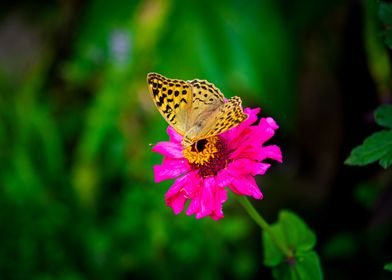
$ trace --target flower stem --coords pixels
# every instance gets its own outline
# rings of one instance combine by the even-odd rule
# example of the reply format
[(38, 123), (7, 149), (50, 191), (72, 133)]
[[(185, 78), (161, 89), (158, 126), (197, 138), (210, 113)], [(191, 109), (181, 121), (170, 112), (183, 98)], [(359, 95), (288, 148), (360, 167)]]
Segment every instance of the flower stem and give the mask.
[(271, 227), (257, 211), (247, 198), (246, 196), (237, 196), (237, 198), (241, 204), (245, 209), (254, 221), (269, 235), (272, 241), (282, 252), (287, 258), (292, 258), (293, 256), (293, 252), (282, 242), (277, 238), (276, 237)]

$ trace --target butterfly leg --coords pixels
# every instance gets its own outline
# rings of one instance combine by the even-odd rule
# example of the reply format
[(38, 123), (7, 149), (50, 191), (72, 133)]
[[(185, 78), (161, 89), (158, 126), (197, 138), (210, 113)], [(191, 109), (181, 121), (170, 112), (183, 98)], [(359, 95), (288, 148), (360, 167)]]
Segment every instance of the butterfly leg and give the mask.
[(194, 143), (186, 134), (183, 138), (181, 143), (184, 148), (186, 148), (190, 146)]

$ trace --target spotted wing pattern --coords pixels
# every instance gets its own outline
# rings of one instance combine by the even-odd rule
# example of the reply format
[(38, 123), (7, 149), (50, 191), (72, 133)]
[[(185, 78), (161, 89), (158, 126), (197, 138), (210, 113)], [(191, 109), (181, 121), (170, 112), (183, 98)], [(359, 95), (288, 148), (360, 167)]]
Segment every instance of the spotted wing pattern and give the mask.
[(200, 140), (214, 136), (224, 132), (234, 127), (246, 119), (247, 115), (243, 111), (241, 105), (241, 99), (238, 97), (233, 97), (225, 102), (223, 93), (211, 83), (205, 80), (196, 80), (186, 81), (170, 79), (156, 73), (150, 73), (147, 77), (148, 84), (151, 95), (159, 111), (169, 124), (179, 133), (184, 136), (183, 141), (183, 146), (188, 146)]
[(185, 143), (190, 144), (199, 140), (211, 137), (217, 135), (226, 131), (238, 125), (248, 117), (243, 111), (241, 105), (241, 99), (237, 96), (231, 98), (225, 103), (216, 108), (212, 113), (207, 113), (212, 116), (206, 118), (204, 114), (200, 114), (200, 117), (196, 119), (191, 128), (186, 132), (185, 137)]
[(219, 107), (218, 111), (214, 118), (214, 122), (210, 126), (208, 129), (204, 129), (200, 131), (200, 135), (201, 136), (197, 137), (202, 139), (214, 136), (224, 132), (236, 126), (245, 120), (248, 116), (243, 111), (241, 104), (242, 102), (240, 98), (236, 96), (229, 99), (224, 105)]
[(195, 79), (187, 82), (192, 86), (192, 109), (197, 110), (200, 105), (205, 106), (216, 107), (224, 104), (224, 96), (219, 89), (212, 84), (205, 80)]
[(186, 133), (188, 125), (188, 117), (190, 109), (192, 105), (192, 90), (190, 85), (185, 81), (167, 78), (157, 73), (149, 73), (147, 76), (147, 83), (153, 100), (156, 105), (158, 110), (166, 120), (176, 131), (182, 135)]

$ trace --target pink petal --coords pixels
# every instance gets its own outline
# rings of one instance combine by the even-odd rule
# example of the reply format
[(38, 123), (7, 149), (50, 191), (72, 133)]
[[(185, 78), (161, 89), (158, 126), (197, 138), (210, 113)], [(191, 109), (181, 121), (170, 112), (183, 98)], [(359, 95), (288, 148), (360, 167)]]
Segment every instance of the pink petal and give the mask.
[(196, 214), (196, 218), (199, 219), (205, 217), (209, 215), (214, 211), (215, 207), (215, 203), (214, 199), (215, 193), (215, 182), (214, 177), (208, 177), (204, 179), (204, 183), (202, 189), (200, 203), (200, 208), (198, 212)]
[(214, 177), (208, 177), (201, 181), (202, 183), (197, 192), (195, 192), (193, 196), (186, 212), (187, 215), (191, 215), (196, 214), (196, 218), (200, 219), (207, 216), (211, 216), (212, 219), (216, 220), (220, 219), (224, 217), (223, 213), (222, 208), (223, 203), (227, 200), (227, 192), (224, 188), (218, 187), (218, 186)]
[(190, 173), (188, 173), (183, 176), (175, 180), (175, 181), (171, 187), (169, 189), (165, 195), (165, 200), (169, 200), (170, 199), (176, 195), (181, 191), (183, 190), (184, 185), (186, 185), (189, 181)]
[(166, 158), (162, 161), (164, 162), (160, 165), (155, 165), (154, 168), (154, 174), (155, 182), (160, 182), (164, 180), (171, 179), (175, 178), (184, 173), (190, 170), (190, 167), (187, 160), (185, 159), (176, 159)]
[[(269, 117), (265, 118), (267, 123), (269, 124), (271, 128), (275, 130), (279, 128), (279, 126), (273, 118)], [(262, 118), (261, 120), (263, 120)]]
[(172, 186), (165, 195), (165, 197), (166, 205), (171, 206), (175, 214), (179, 213), (183, 210), (185, 203), (187, 199), (184, 194), (183, 189), (184, 185), (188, 183), (189, 179), (189, 175), (187, 174), (182, 177), (177, 179)]
[(252, 160), (248, 158), (242, 158), (238, 159), (234, 159), (227, 167), (228, 172), (234, 177), (244, 175), (250, 175), (254, 176), (257, 174), (263, 175), (270, 166), (270, 164), (261, 163), (254, 160)]
[(167, 130), (168, 136), (169, 134), (170, 140), (171, 142), (180, 143), (181, 143), (181, 141), (183, 137), (172, 128), (174, 127), (168, 126)]
[(232, 178), (230, 174), (228, 173), (227, 169), (223, 169), (219, 171), (216, 177), (216, 183), (219, 187), (223, 188), (229, 186), (227, 185), (231, 184)]
[(252, 175), (254, 176), (258, 174), (259, 175), (264, 175), (266, 171), (267, 171), (270, 166), (270, 164), (262, 163), (255, 163), (253, 167), (253, 170)]
[(269, 145), (271, 146), (261, 147), (259, 150), (256, 157), (258, 161), (261, 161), (268, 158), (271, 159), (275, 160), (281, 163), (282, 163), (282, 155), (281, 151), (279, 147), (275, 145)]
[(180, 213), (184, 208), (185, 203), (187, 199), (185, 198), (183, 194), (180, 193), (178, 194), (170, 199), (171, 200), (166, 201), (166, 205), (171, 207), (173, 211), (176, 215)]
[(266, 147), (258, 146), (243, 146), (239, 147), (234, 151), (231, 153), (230, 158), (233, 160), (237, 158), (246, 158), (258, 161), (260, 161), (264, 160), (268, 158), (282, 162), (282, 155), (281, 151), (279, 147), (275, 145), (271, 145)]
[(245, 174), (249, 174), (253, 173), (254, 165), (255, 162), (252, 160), (245, 158), (238, 158), (240, 159), (235, 159), (230, 163), (228, 164), (227, 169), (230, 174), (235, 177), (236, 176), (244, 175)]
[(195, 214), (195, 213), (199, 212), (200, 206), (200, 202), (201, 198), (200, 194), (195, 194), (191, 199), (190, 203), (186, 211), (186, 214), (190, 216), (191, 215)]
[(250, 176), (242, 176), (234, 178), (231, 185), (229, 187), (232, 191), (240, 195), (246, 195), (254, 197), (256, 199), (260, 199), (262, 198), (262, 194), (255, 181), (254, 177), (249, 175)]
[(269, 118), (261, 118), (258, 126), (255, 126), (253, 129), (252, 137), (258, 137), (254, 139), (257, 139), (259, 143), (263, 143), (270, 139), (275, 133), (275, 130), (279, 128), (279, 127), (276, 123), (272, 118), (268, 117)]
[(245, 130), (252, 124), (257, 121), (257, 114), (259, 113), (260, 109), (260, 108), (251, 109), (249, 108), (245, 108), (244, 113), (248, 115), (248, 118), (240, 124), (226, 132), (221, 135), (228, 143), (230, 143), (234, 144), (233, 141), (234, 141), (243, 134), (244, 130)]
[[(246, 120), (236, 127), (218, 136), (227, 144), (230, 152), (230, 160), (226, 168), (220, 170), (216, 176), (203, 178), (199, 175), (197, 170), (193, 170), (183, 155), (181, 142), (183, 137), (171, 127), (166, 128), (171, 142), (161, 142), (153, 147), (153, 151), (165, 156), (161, 165), (154, 166), (155, 181), (159, 182), (168, 179), (178, 178), (165, 195), (166, 204), (172, 208), (176, 215), (184, 209), (186, 201), (191, 200), (185, 214), (190, 215), (195, 214), (197, 219), (209, 216), (216, 221), (224, 217), (222, 207), (227, 198), (226, 186), (238, 195), (248, 195), (258, 199), (262, 199), (262, 194), (256, 183), (254, 176), (258, 174), (264, 174), (271, 165), (260, 161), (268, 158), (282, 162), (282, 154), (279, 147), (274, 145), (263, 147), (264, 143), (272, 137), (278, 127), (277, 123), (270, 117), (262, 118), (257, 125), (253, 125), (257, 120), (257, 114), (261, 112), (259, 108), (253, 109), (245, 108), (244, 112), (249, 116)], [(178, 177), (185, 173), (183, 177)]]
[(215, 220), (218, 220), (224, 217), (223, 211), (222, 209), (223, 203), (227, 201), (228, 196), (227, 195), (227, 190), (223, 188), (218, 188), (216, 189), (215, 202), (215, 209), (211, 215), (211, 218)]
[(261, 113), (260, 112), (260, 108), (250, 109), (252, 108), (245, 108), (244, 111), (244, 113), (248, 115), (248, 117), (241, 125), (249, 126), (253, 124), (253, 123), (257, 121), (257, 114)]
[[(261, 125), (257, 126), (252, 126), (242, 132), (241, 136), (231, 143), (232, 146), (236, 147), (235, 154), (231, 157), (236, 157), (237, 155), (242, 154), (244, 150), (252, 150), (259, 147), (273, 136), (275, 132), (267, 122), (265, 118), (264, 121), (261, 121)], [(268, 119), (272, 120), (271, 118)]]
[(191, 200), (186, 212), (187, 215), (191, 215), (196, 213), (199, 211), (200, 207), (200, 201), (201, 197), (200, 193), (202, 192), (203, 182), (203, 181), (196, 171), (194, 172), (190, 172), (189, 175), (189, 179), (188, 184), (184, 185), (184, 190), (186, 193), (187, 198)]
[(223, 203), (227, 200), (227, 191), (223, 188), (219, 188), (216, 183), (214, 177), (209, 177), (205, 179), (204, 178), (204, 182), (201, 194), (200, 205), (199, 211), (196, 212), (196, 218), (199, 219), (210, 215), (212, 219), (216, 220), (220, 219), (224, 217), (223, 213), (222, 208)]
[(200, 176), (196, 171), (192, 171), (187, 174), (188, 176), (188, 183), (183, 187), (184, 191), (187, 198), (191, 198), (195, 196), (196, 193), (200, 192), (200, 188), (202, 187), (202, 181), (203, 181)]
[(184, 158), (182, 151), (183, 148), (182, 147), (180, 144), (171, 142), (159, 142), (159, 143), (155, 145), (152, 149), (152, 151), (156, 152), (168, 157), (175, 158)]
[[(231, 158), (235, 158), (244, 153), (248, 150), (252, 150), (260, 146), (274, 135), (275, 131), (278, 127), (276, 123), (272, 118), (268, 117), (269, 118), (262, 118), (258, 126), (250, 126), (251, 123), (247, 123), (247, 121), (245, 121), (237, 127), (231, 130), (231, 137), (227, 137), (226, 140), (234, 150), (234, 152), (231, 156)], [(251, 117), (258, 118), (255, 114)], [(234, 135), (235, 133), (235, 137), (232, 137)]]

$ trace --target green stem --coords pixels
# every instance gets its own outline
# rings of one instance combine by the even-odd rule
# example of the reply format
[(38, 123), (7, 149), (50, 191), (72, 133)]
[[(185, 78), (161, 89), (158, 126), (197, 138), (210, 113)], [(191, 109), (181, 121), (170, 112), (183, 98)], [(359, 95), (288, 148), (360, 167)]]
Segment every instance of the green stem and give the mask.
[(262, 229), (263, 230), (268, 233), (270, 237), (273, 242), (283, 253), (287, 258), (292, 258), (293, 256), (293, 252), (283, 243), (277, 238), (276, 237), (271, 227), (257, 211), (249, 201), (246, 196), (237, 196), (237, 198), (241, 204), (245, 209), (251, 217)]

